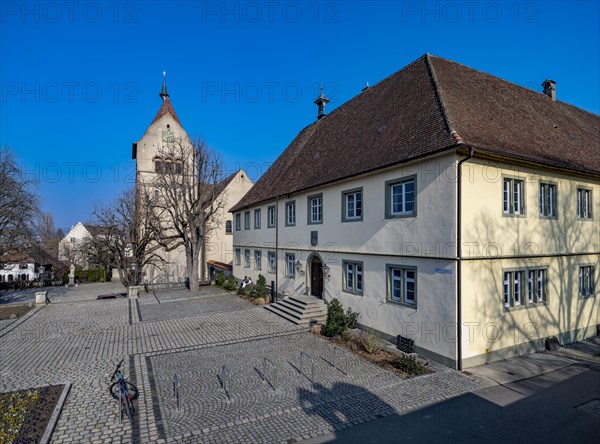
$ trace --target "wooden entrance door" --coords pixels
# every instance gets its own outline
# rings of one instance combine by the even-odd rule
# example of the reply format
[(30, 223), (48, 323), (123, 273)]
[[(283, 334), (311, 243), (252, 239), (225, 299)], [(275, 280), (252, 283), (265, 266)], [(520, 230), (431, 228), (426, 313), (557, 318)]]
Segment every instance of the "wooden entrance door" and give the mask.
[(314, 257), (311, 262), (311, 295), (322, 298), (323, 288), (323, 271), (322, 264), (319, 258)]

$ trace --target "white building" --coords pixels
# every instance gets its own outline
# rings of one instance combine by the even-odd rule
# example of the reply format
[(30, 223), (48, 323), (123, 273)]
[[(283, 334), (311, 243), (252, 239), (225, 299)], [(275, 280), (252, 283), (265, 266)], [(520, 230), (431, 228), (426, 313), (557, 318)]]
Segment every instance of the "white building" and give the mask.
[(87, 269), (89, 265), (88, 255), (86, 245), (89, 240), (99, 235), (100, 228), (90, 224), (85, 225), (78, 221), (77, 224), (73, 225), (69, 231), (59, 243), (58, 258), (63, 261), (76, 265), (84, 269)]
[(359, 323), (394, 341), (398, 335), (413, 341), (416, 351), (453, 367), (462, 368), (543, 349), (545, 338), (556, 336), (562, 344), (597, 334), (600, 313), (596, 287), (600, 250), (600, 233), (596, 219), (600, 213), (600, 148), (599, 117), (556, 99), (555, 83), (546, 80), (542, 94), (443, 58), (426, 55), (364, 91), (326, 115), (321, 114), (327, 98), (318, 97), (319, 120), (304, 128), (234, 209), (235, 277), (263, 275), (274, 283), (279, 296), (309, 295), (329, 301), (335, 298), (359, 314)]

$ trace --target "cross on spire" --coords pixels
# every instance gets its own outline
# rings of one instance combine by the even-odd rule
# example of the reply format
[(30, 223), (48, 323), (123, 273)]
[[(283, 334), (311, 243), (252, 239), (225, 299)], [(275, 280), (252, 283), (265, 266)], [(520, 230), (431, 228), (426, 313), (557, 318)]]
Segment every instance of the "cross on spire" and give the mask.
[(163, 71), (163, 83), (161, 92), (159, 95), (163, 100), (164, 102), (169, 96), (169, 95), (167, 91), (166, 80), (166, 71)]

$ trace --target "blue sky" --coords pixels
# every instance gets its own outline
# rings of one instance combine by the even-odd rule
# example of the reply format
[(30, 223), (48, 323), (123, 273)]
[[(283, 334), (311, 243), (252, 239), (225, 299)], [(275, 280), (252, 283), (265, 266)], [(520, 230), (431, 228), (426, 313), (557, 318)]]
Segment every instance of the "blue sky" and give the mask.
[(131, 159), (131, 144), (140, 138), (161, 105), (160, 92), (163, 69), (167, 71), (168, 89), (177, 114), (190, 135), (199, 135), (220, 153), (229, 172), (243, 166), (254, 180), (271, 164), (300, 130), (315, 120), (318, 83), (323, 83), (331, 100), (327, 112), (358, 94), (367, 82), (374, 84), (427, 52), (454, 60), (539, 91), (545, 77), (557, 81), (557, 97), (596, 114), (600, 113), (600, 13), (597, 1), (561, 2), (434, 2), (288, 1), (223, 2), (219, 1), (29, 2), (3, 0), (0, 33), (0, 80), (2, 88), (0, 115), (0, 144), (12, 147), (30, 178), (36, 179), (43, 210), (53, 212), (56, 226), (67, 229), (78, 221), (87, 221), (94, 203), (113, 200), (114, 195), (131, 185), (136, 167)]

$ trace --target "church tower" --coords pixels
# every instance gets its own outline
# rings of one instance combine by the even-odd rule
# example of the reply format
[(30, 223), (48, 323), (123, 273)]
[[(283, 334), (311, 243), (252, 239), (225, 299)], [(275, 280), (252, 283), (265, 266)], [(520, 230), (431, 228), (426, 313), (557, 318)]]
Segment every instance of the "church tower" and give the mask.
[[(166, 83), (166, 73), (163, 71), (163, 82), (161, 92), (159, 93), (162, 103), (154, 118), (140, 139), (132, 144), (132, 157), (136, 162), (136, 190), (140, 190), (142, 186), (151, 185), (157, 174), (168, 172), (176, 172), (181, 166), (181, 159), (171, 159), (163, 153), (168, 152), (167, 144), (179, 141), (184, 145), (191, 146), (191, 141), (180, 121), (170, 100)], [(181, 247), (171, 251), (164, 251), (161, 255), (168, 263), (160, 268), (148, 267), (143, 278), (144, 282), (184, 282), (186, 274), (185, 250)]]

